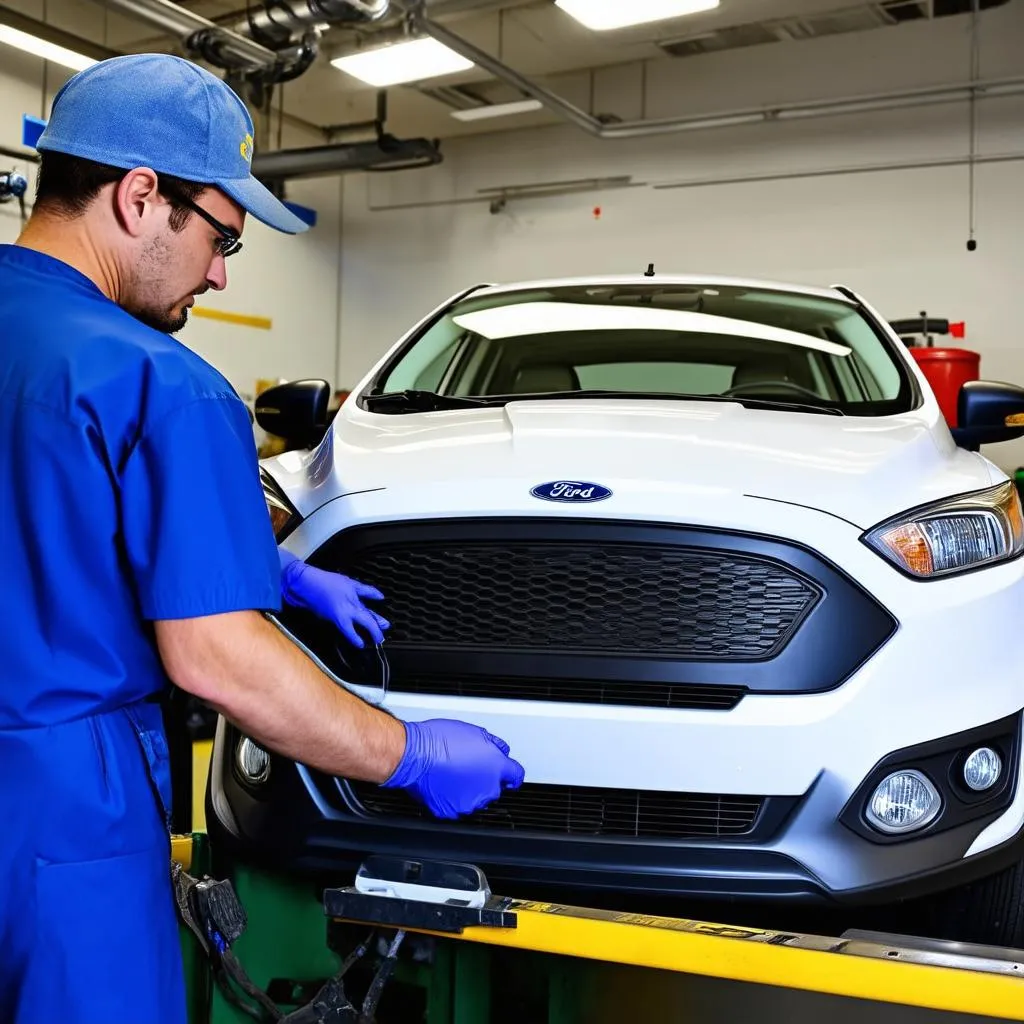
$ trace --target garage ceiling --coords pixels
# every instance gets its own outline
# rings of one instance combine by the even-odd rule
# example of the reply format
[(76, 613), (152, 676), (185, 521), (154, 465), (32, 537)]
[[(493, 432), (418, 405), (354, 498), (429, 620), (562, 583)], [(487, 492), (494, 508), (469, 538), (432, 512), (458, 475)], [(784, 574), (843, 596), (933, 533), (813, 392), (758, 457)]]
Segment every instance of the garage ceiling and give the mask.
[[(852, 3), (841, 0), (725, 0), (713, 11), (602, 34), (586, 29), (547, 0), (426, 0), (426, 14), (521, 72), (559, 89), (576, 85), (576, 101), (586, 106), (586, 82), (591, 72), (619, 65), (686, 60), (702, 53), (866, 30), (945, 13), (971, 0), (880, 0)], [(373, 119), (376, 107), (377, 91), (330, 66), (329, 59), (371, 44), (380, 30), (395, 29), (402, 20), (397, 6), (394, 13), (376, 25), (329, 29), (323, 37), (320, 57), (307, 73), (277, 91), (272, 102), (292, 117), (322, 128)], [(461, 124), (450, 116), (452, 109), (488, 102), (503, 102), (523, 98), (514, 89), (476, 68), (461, 74), (389, 91), (389, 129), (436, 137), (518, 128), (555, 121), (549, 111)], [(74, 5), (73, 25), (82, 36), (122, 51), (163, 50), (182, 52), (178, 41), (159, 34), (151, 27), (78, 0), (49, 0), (50, 22), (66, 24), (54, 11), (62, 2)], [(232, 28), (244, 22), (246, 0), (178, 0), (182, 7)], [(33, 0), (0, 0), (4, 4), (32, 15)]]

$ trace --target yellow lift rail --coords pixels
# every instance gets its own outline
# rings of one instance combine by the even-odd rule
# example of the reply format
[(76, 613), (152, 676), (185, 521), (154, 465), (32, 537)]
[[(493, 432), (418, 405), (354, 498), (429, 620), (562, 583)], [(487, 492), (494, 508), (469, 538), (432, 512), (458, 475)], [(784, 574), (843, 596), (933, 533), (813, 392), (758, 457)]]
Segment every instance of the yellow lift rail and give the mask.
[(460, 940), (677, 972), (945, 1011), (966, 1013), (1008, 1020), (1024, 1020), (1024, 963), (982, 955), (982, 947), (945, 943), (946, 952), (926, 951), (850, 935), (843, 938), (777, 932), (690, 920), (591, 910), (555, 904), (512, 900), (506, 906), (517, 918), (516, 928), (468, 926), (459, 935), (428, 931), (424, 933)]
[[(766, 930), (700, 921), (581, 908), (558, 904), (491, 897), (487, 905), (515, 918), (514, 927), (469, 924), (458, 931), (439, 931), (417, 926), (415, 914), (406, 925), (398, 912), (386, 914), (391, 926), (444, 939), (544, 953), (935, 1010), (1024, 1022), (1024, 952), (898, 936), (852, 932), (836, 937)], [(187, 869), (192, 858), (192, 837), (173, 837), (171, 855)], [(366, 923), (367, 917), (343, 915), (331, 918), (337, 923)], [(425, 904), (396, 901), (421, 908)]]

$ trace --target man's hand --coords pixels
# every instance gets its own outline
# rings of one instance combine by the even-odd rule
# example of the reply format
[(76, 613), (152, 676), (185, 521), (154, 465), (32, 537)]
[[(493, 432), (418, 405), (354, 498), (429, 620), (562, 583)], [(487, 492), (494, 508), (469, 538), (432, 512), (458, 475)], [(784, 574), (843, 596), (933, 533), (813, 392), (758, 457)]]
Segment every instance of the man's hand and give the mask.
[(510, 749), (507, 743), (480, 727), (459, 721), (436, 719), (420, 723), (404, 722), (407, 740), (404, 754), (394, 773), (383, 785), (389, 788), (402, 788), (421, 800), (436, 817), (452, 819), (479, 810), (499, 797), (504, 789), (518, 789), (526, 777), (522, 765), (509, 757)]
[(282, 597), (289, 604), (307, 609), (333, 623), (353, 646), (362, 649), (365, 642), (355, 627), (362, 627), (373, 641), (378, 645), (384, 642), (383, 631), (389, 628), (390, 622), (364, 605), (362, 600), (383, 600), (385, 596), (375, 588), (338, 573), (321, 570), (309, 565), (283, 549), (279, 549), (282, 567)]

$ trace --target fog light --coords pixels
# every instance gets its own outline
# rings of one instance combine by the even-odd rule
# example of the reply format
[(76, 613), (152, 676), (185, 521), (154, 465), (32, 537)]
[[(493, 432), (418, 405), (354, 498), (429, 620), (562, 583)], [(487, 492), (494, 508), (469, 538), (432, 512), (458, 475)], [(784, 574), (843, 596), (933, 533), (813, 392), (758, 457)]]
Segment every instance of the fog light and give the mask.
[(964, 764), (963, 773), (965, 783), (972, 791), (981, 792), (989, 789), (996, 784), (1001, 776), (1002, 768), (1001, 759), (997, 752), (990, 748), (984, 747), (975, 750), (969, 755)]
[(925, 827), (936, 817), (941, 807), (941, 799), (933, 784), (920, 772), (913, 770), (902, 770), (886, 777), (875, 790), (867, 809), (867, 818), (874, 827), (886, 833), (893, 834), (904, 833)]
[(245, 736), (238, 744), (236, 752), (236, 762), (239, 770), (245, 780), (251, 784), (258, 785), (266, 782), (270, 773), (270, 757), (269, 753), (249, 738)]

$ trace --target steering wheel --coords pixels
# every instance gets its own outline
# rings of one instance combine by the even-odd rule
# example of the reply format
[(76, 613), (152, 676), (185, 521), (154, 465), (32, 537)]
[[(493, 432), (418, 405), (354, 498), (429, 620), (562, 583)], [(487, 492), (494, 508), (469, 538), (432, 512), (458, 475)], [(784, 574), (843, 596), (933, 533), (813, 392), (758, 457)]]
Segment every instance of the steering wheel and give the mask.
[(733, 386), (721, 392), (722, 396), (729, 396), (741, 394), (748, 391), (762, 389), (768, 387), (781, 387), (812, 398), (819, 402), (823, 401), (823, 397), (818, 393), (793, 382), (781, 379), (777, 380), (770, 379), (762, 381), (750, 382)]

